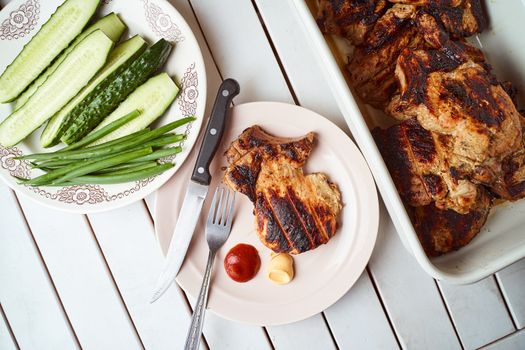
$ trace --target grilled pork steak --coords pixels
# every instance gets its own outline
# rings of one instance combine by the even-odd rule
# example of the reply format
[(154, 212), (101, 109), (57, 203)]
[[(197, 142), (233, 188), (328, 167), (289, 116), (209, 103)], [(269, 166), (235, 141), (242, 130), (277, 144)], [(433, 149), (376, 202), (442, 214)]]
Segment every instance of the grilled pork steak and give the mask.
[(387, 110), (390, 115), (402, 120), (415, 117), (425, 129), (451, 136), (454, 153), (473, 160), (480, 164), (493, 158), (500, 160), (517, 150), (521, 142), (521, 133), (520, 116), (511, 98), (494, 77), (483, 65), (470, 60), (470, 56), (462, 44), (452, 43), (438, 50), (404, 50), (397, 62), (396, 73), (400, 86), (400, 95), (393, 98)]
[(426, 206), (414, 207), (409, 207), (408, 211), (419, 239), (427, 255), (432, 257), (441, 255), (461, 248), (468, 244), (480, 231), (482, 227), (485, 223), (491, 208), (491, 201), (489, 196), (486, 194), (480, 197), (480, 202), (477, 208), (465, 214), (460, 214), (453, 210), (449, 209), (444, 210), (435, 207), (433, 203)]
[(317, 17), (317, 22), (319, 26), (324, 33), (334, 34), (345, 37), (350, 40), (353, 44), (358, 45), (362, 44), (368, 31), (372, 28), (377, 19), (383, 14), (389, 4), (386, 0), (362, 0), (358, 1), (352, 0), (321, 0), (319, 3), (319, 9)]
[(397, 60), (403, 50), (411, 50), (433, 48), (439, 48), (451, 40), (461, 40), (481, 31), (487, 26), (480, 0), (392, 0), (386, 5), (384, 1), (360, 0), (320, 0), (317, 20), (321, 31), (327, 34), (334, 34), (347, 38), (355, 47), (354, 52), (349, 59), (347, 67), (349, 82), (363, 101), (379, 109), (384, 109), (397, 90), (396, 79), (394, 73)]
[[(459, 213), (464, 214), (477, 208), (480, 203), (480, 197), (485, 195), (483, 188), (474, 182), (464, 173), (464, 169), (459, 166), (460, 158), (454, 156), (446, 146), (446, 137), (437, 133), (433, 133), (423, 128), (416, 119), (409, 119), (401, 123), (384, 130), (378, 129), (373, 130), (373, 135), (396, 185), (397, 189), (405, 203), (412, 206), (424, 206), (434, 203), (437, 208), (445, 210), (452, 209)], [(466, 169), (470, 164), (461, 163)]]
[(337, 217), (342, 207), (340, 193), (336, 185), (332, 184), (324, 174), (319, 173), (305, 175), (302, 169), (312, 150), (314, 137), (312, 133), (298, 139), (277, 138), (264, 132), (259, 126), (253, 126), (244, 131), (225, 153), (229, 164), (223, 180), (233, 189), (248, 196), (255, 206), (256, 230), (261, 241), (275, 252), (283, 252), (298, 254), (315, 248), (327, 242), (335, 234), (337, 227)]

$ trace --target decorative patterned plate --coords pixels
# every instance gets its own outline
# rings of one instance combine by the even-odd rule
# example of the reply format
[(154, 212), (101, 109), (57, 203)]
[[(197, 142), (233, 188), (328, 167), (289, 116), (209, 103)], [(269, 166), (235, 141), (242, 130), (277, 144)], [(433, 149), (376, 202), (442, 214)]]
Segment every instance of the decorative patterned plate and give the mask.
[[(43, 204), (66, 211), (81, 213), (103, 211), (122, 206), (141, 199), (157, 189), (175, 173), (186, 159), (196, 140), (202, 124), (206, 98), (206, 79), (204, 63), (198, 44), (190, 28), (180, 14), (166, 0), (103, 0), (98, 17), (113, 11), (120, 16), (128, 27), (127, 36), (139, 34), (152, 44), (162, 37), (173, 43), (175, 47), (164, 69), (182, 86), (180, 94), (169, 110), (155, 124), (163, 124), (190, 115), (195, 115), (197, 120), (178, 132), (185, 132), (188, 136), (183, 145), (183, 151), (174, 158), (163, 160), (175, 162), (175, 167), (158, 176), (137, 182), (117, 185), (87, 185), (60, 187), (35, 187), (18, 185), (15, 176), (27, 178), (39, 175), (39, 171), (31, 168), (27, 162), (13, 159), (15, 156), (42, 151), (39, 141), (41, 129), (37, 130), (23, 142), (15, 147), (7, 148), (0, 146), (0, 176), (8, 185), (19, 193), (26, 195)], [(12, 61), (30, 39), (63, 1), (59, 0), (12, 0), (0, 13), (0, 73)], [(12, 105), (0, 104), (0, 121), (12, 112)]]

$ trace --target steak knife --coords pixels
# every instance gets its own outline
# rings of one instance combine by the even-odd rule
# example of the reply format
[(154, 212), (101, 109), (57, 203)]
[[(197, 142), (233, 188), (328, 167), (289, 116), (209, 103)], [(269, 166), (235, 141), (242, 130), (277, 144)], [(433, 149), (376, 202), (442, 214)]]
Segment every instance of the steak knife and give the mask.
[(212, 176), (209, 171), (209, 166), (219, 146), (225, 128), (228, 109), (232, 100), (239, 92), (239, 84), (234, 79), (227, 79), (220, 86), (197, 158), (173, 234), (163, 270), (158, 279), (151, 301), (152, 303), (162, 296), (175, 279), (183, 262), (188, 248), (205, 199), (207, 195)]

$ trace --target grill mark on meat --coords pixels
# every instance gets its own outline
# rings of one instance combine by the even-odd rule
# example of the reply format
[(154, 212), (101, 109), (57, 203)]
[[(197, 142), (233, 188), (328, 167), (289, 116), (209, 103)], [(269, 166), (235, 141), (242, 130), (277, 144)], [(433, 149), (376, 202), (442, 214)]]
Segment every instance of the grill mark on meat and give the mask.
[(437, 154), (434, 141), (430, 132), (422, 127), (415, 119), (412, 119), (407, 121), (405, 129), (406, 135), (410, 145), (410, 147), (414, 156), (419, 163), (429, 163), (433, 162)]
[(312, 239), (304, 229), (302, 224), (296, 213), (296, 211), (291, 202), (286, 198), (280, 196), (273, 190), (269, 189), (268, 192), (269, 201), (271, 204), (271, 208), (275, 217), (281, 226), (282, 230), (288, 237), (288, 239), (293, 247), (300, 253), (309, 250), (313, 247)]
[(444, 210), (436, 208), (434, 204), (422, 207), (412, 208), (409, 210), (418, 236), (426, 253), (430, 256), (438, 256), (444, 253), (458, 249), (469, 243), (477, 234), (486, 221), (490, 207), (490, 201), (484, 198), (485, 205), (481, 209), (472, 211), (467, 214), (460, 214), (450, 209)]
[(255, 198), (255, 194), (254, 192), (257, 176), (257, 174), (254, 174), (252, 170), (254, 168), (243, 165), (236, 165), (233, 170), (230, 174), (230, 178), (235, 185), (244, 190), (243, 193), (249, 197), (250, 201), (254, 202)]
[(457, 45), (449, 42), (442, 48), (438, 50), (416, 51), (416, 52), (406, 49), (401, 53), (398, 61), (403, 71), (411, 73), (406, 76), (407, 80), (407, 84), (402, 92), (401, 99), (405, 101), (410, 101), (411, 103), (420, 104), (424, 103), (429, 106), (432, 104), (427, 99), (427, 80), (430, 73), (437, 71), (450, 71), (458, 67), (466, 61), (466, 59)]
[[(419, 202), (418, 197), (418, 193), (413, 193), (414, 181), (419, 181), (414, 178), (416, 173), (414, 169), (414, 165), (409, 156), (409, 153), (404, 142), (404, 136), (402, 133), (402, 123), (385, 130), (378, 128), (374, 129), (372, 133), (388, 169), (393, 179), (399, 193), (403, 200), (409, 203)], [(422, 183), (421, 189), (425, 191), (424, 195), (426, 196), (429, 202), (431, 197), (426, 193), (426, 189)]]
[[(244, 194), (254, 203), (255, 201), (255, 188), (257, 179), (261, 168), (260, 169), (261, 158), (259, 154), (255, 153), (253, 156), (254, 159), (248, 164), (243, 164), (243, 163), (234, 165), (232, 170), (228, 171), (226, 175), (229, 182), (231, 182), (238, 191)], [(250, 155), (248, 153), (245, 157)]]
[(373, 31), (373, 35), (370, 35), (370, 37), (365, 48), (365, 52), (369, 54), (374, 52), (380, 48), (394, 41), (398, 38), (400, 33), (404, 31), (409, 30), (413, 23), (412, 19), (406, 18), (402, 18), (394, 15), (389, 17), (391, 20), (386, 23), (378, 22)]
[(483, 11), (483, 7), (481, 1), (482, 0), (472, 0), (472, 4), (471, 9), (474, 17), (479, 26), (478, 31), (479, 32), (481, 32), (487, 28), (488, 24), (488, 20)]
[[(374, 1), (368, 0), (353, 0), (352, 5), (356, 10), (343, 17), (343, 18), (337, 21), (338, 24), (343, 25), (348, 25), (353, 23), (360, 22), (366, 25), (372, 24), (379, 18), (379, 14), (375, 14), (375, 6)], [(334, 8), (335, 12), (341, 12), (342, 9), (345, 2), (348, 2), (348, 0), (330, 0)]]
[[(437, 20), (438, 18), (449, 34), (454, 39), (458, 39), (470, 36), (485, 29), (488, 24), (482, 8), (480, 0), (469, 0), (467, 1), (463, 1), (457, 6), (453, 6), (453, 4), (437, 4), (429, 3), (428, 10)], [(474, 20), (473, 27), (470, 27), (465, 23), (466, 19), (465, 15), (470, 9)]]
[(323, 235), (319, 229), (318, 224), (315, 218), (311, 215), (312, 211), (310, 207), (305, 205), (296, 195), (292, 188), (287, 188), (287, 194), (289, 198), (296, 210), (306, 230), (309, 234), (313, 241), (315, 246), (326, 243), (329, 237), (330, 236), (326, 233)]
[(442, 178), (440, 176), (433, 174), (426, 174), (422, 176), (422, 177), (426, 186), (426, 187), (433, 196), (437, 196), (441, 194), (445, 189)]
[(458, 169), (457, 168), (452, 166), (452, 167), (449, 168), (449, 174), (451, 175), (451, 179), (456, 183), (461, 179), (461, 175)]
[(511, 200), (515, 200), (523, 198), (525, 191), (525, 182), (520, 182), (518, 183), (513, 185), (509, 185), (507, 186), (507, 190), (511, 198)]
[[(518, 89), (509, 81), (505, 81), (499, 83), (504, 90), (509, 96), (513, 103), (517, 108), (518, 105), (518, 99), (517, 101), (518, 93)], [(521, 111), (519, 113), (523, 114)]]
[(319, 27), (323, 33), (340, 35), (345, 37), (355, 44), (361, 44), (367, 33), (384, 12), (391, 4), (386, 0), (319, 0), (319, 8), (316, 20)]
[(330, 212), (326, 207), (322, 206), (314, 206), (314, 211), (322, 224), (325, 231), (329, 236), (330, 237), (332, 237), (336, 230), (335, 223), (332, 219)]
[(291, 245), (287, 237), (279, 223), (277, 221), (269, 203), (268, 202), (263, 193), (258, 193), (257, 196), (256, 209), (265, 214), (256, 216), (258, 228), (257, 232), (264, 232), (265, 218), (266, 220), (266, 234), (263, 243), (275, 243), (277, 247), (271, 247), (272, 250), (276, 252), (289, 252)]
[(453, 80), (444, 80), (442, 87), (443, 95), (447, 98), (449, 98), (466, 110), (466, 113), (474, 119), (488, 126), (500, 126), (505, 119), (505, 115), (494, 98), (490, 90), (492, 86), (488, 81), (477, 75), (472, 77), (467, 86), (471, 89), (469, 93), (463, 85)]
[(281, 149), (284, 153), (285, 156), (289, 159), (293, 161), (299, 162), (300, 160), (300, 158), (296, 152), (296, 148), (297, 148), (295, 144), (283, 144), (282, 146), (281, 144)]

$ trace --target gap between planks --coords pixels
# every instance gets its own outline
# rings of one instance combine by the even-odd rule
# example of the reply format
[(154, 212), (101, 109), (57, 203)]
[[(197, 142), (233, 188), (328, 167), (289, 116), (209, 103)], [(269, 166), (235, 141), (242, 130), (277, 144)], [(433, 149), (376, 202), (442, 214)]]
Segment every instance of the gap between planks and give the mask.
[(0, 322), (4, 323), (7, 330), (10, 338), (16, 349), (20, 350), (20, 347), (14, 334), (1, 303), (0, 304)]
[(9, 188), (8, 190), (12, 192), (13, 197), (20, 212), (24, 221), (24, 223), (30, 235), (30, 237), (43, 267), (53, 289), (52, 291), (54, 294), (62, 311), (76, 343), (79, 348), (81, 349), (80, 341), (73, 326), (70, 318), (61, 299), (57, 289), (56, 285), (46, 264), (42, 253), (35, 238), (25, 212), (24, 211), (16, 192)]
[(89, 229), (103, 260), (104, 265), (108, 273), (114, 287), (122, 303), (135, 333), (141, 345), (142, 349), (145, 349), (144, 343), (141, 338), (136, 325), (130, 313), (128, 306), (125, 301), (120, 290), (116, 281), (114, 275), (109, 266), (107, 259), (97, 238), (89, 217), (87, 215), (83, 215), (87, 225)]

